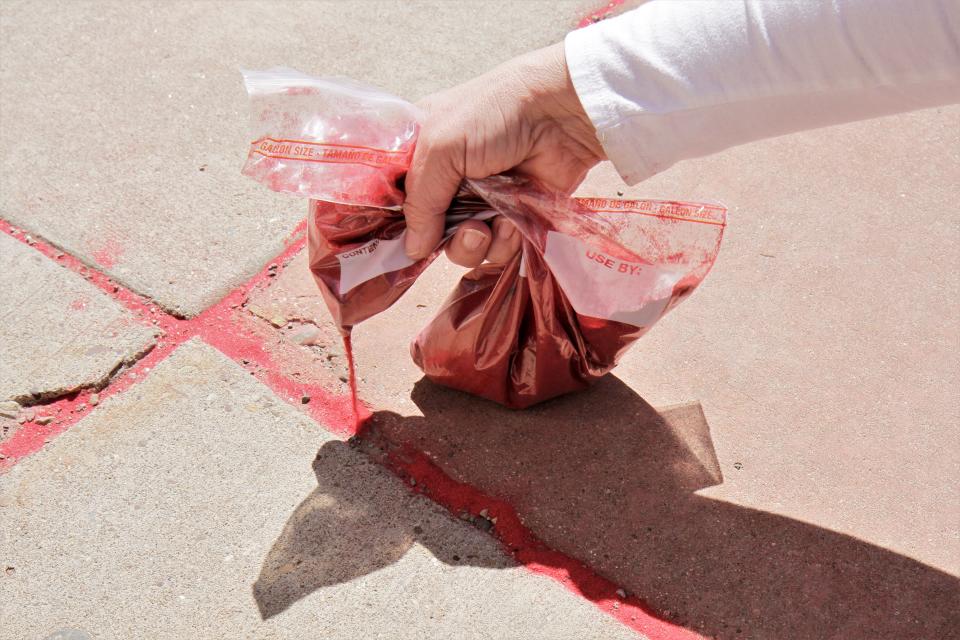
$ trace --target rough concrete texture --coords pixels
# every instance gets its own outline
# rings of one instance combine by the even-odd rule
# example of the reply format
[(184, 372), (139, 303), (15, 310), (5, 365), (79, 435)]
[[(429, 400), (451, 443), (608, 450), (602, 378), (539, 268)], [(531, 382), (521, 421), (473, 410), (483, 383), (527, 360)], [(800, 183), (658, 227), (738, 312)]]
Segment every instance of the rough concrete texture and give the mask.
[(0, 234), (0, 290), (4, 294), (0, 314), (0, 400), (15, 399), (27, 404), (41, 398), (56, 397), (77, 389), (102, 385), (118, 366), (135, 358), (154, 343), (155, 330), (134, 320), (133, 315), (78, 275), (68, 271), (30, 247), (4, 234)]
[(96, 638), (375, 638), (635, 638), (635, 634), (553, 581), (512, 565), (491, 537), (449, 515), (428, 500), (409, 492), (397, 478), (324, 432), (211, 347), (191, 341), (162, 363), (140, 385), (109, 399), (75, 427), (0, 479), (0, 621), (23, 639), (70, 631)]
[(265, 286), (253, 290), (244, 306), (253, 316), (240, 316), (242, 325), (246, 330), (259, 337), (283, 376), (301, 383), (317, 384), (337, 394), (349, 394), (349, 370), (342, 339), (338, 330), (329, 320), (329, 314), (308, 268), (306, 250), (298, 253), (273, 280), (269, 280)]
[[(580, 193), (718, 201), (731, 207), (730, 224), (719, 261), (701, 289), (632, 348), (614, 374), (592, 391), (518, 413), (426, 383), (409, 357), (407, 345), (464, 271), (439, 260), (393, 309), (361, 325), (353, 335), (363, 398), (377, 410), (373, 426), (430, 454), (448, 474), (513, 503), (529, 527), (549, 544), (589, 564), (645, 600), (661, 615), (707, 635), (723, 638), (802, 638), (951, 637), (960, 626), (958, 610), (960, 461), (957, 346), (960, 339), (960, 244), (956, 203), (960, 196), (958, 107), (847, 125), (756, 143), (681, 165), (633, 189), (625, 188), (607, 164), (595, 170)], [(658, 416), (651, 406), (662, 406), (699, 399), (706, 419), (697, 412)]]
[(0, 417), (0, 442), (1, 442), (12, 436), (18, 429), (20, 425), (17, 420), (4, 417)]
[(193, 316), (257, 270), (282, 248), (282, 240), (304, 214), (306, 202), (270, 192), (239, 173), (248, 148), (246, 99), (237, 69), (286, 65), (316, 74), (343, 75), (371, 82), (412, 100), (469, 78), (520, 52), (557, 41), (598, 3), (580, 0), (560, 2), (457, 2), (167, 3), (3, 2), (0, 11), (0, 141), (0, 215), (47, 238), (178, 314)]
[(306, 251), (300, 251), (267, 286), (252, 292), (245, 305), (249, 311), (281, 329), (291, 323), (311, 323), (316, 325), (326, 340), (330, 334), (327, 309), (321, 297), (317, 295), (317, 287), (309, 273), (308, 256)]
[[(247, 314), (237, 314), (235, 328), (253, 337), (270, 357), (273, 372), (288, 380), (305, 385), (317, 385), (326, 391), (345, 398), (350, 392), (348, 378), (349, 371), (341, 338), (336, 336), (336, 329), (328, 326), (318, 319), (320, 326), (292, 321), (278, 328), (258, 317)], [(304, 334), (312, 338), (312, 342), (304, 343), (299, 339)]]

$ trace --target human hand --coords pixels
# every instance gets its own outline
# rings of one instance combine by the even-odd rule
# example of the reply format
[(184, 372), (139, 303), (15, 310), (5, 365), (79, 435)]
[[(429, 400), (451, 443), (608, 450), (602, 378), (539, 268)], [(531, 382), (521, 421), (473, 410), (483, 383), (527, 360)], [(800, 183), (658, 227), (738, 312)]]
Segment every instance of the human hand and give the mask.
[[(444, 215), (463, 178), (482, 178), (514, 169), (557, 189), (571, 194), (590, 168), (605, 157), (594, 128), (581, 105), (567, 71), (563, 42), (512, 60), (464, 84), (425, 98), (420, 104), (426, 114), (405, 184), (407, 197), (403, 209), (407, 224), (406, 251), (411, 258), (425, 257), (436, 247), (442, 237)], [(520, 235), (513, 224), (497, 215), (491, 227), (477, 220), (463, 223), (445, 249), (450, 260), (471, 268), (485, 261), (506, 262), (520, 247)]]

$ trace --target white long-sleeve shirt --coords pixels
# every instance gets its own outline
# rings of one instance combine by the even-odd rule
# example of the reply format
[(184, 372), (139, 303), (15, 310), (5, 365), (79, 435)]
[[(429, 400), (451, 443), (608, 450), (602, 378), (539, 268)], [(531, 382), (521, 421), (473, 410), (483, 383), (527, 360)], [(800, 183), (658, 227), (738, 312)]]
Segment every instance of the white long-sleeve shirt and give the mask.
[(627, 13), (570, 33), (565, 40), (566, 59), (573, 84), (607, 155), (627, 183), (634, 184), (669, 167), (679, 160), (706, 155), (738, 144), (796, 131), (960, 101), (960, 0), (653, 0)]

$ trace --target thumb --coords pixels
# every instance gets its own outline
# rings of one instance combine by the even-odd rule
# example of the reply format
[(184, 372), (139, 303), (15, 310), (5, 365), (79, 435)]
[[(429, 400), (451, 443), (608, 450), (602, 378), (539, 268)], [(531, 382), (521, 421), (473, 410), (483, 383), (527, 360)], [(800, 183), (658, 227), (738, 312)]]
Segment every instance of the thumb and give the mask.
[(415, 259), (426, 257), (436, 248), (443, 234), (445, 213), (458, 190), (463, 176), (463, 171), (458, 165), (464, 155), (455, 149), (454, 145), (433, 143), (421, 137), (415, 149), (411, 165), (405, 180), (406, 195), (403, 210), (407, 226), (405, 249), (408, 256)]

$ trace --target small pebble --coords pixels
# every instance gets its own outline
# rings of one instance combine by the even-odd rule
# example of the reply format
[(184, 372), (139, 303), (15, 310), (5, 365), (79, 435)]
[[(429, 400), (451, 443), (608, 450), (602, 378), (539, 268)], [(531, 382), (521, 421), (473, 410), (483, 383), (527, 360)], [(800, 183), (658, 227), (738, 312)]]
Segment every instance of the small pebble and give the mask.
[(305, 394), (300, 398), (301, 404), (308, 404), (311, 400), (310, 396)]
[(315, 343), (322, 333), (318, 326), (308, 324), (303, 326), (291, 335), (291, 340), (301, 345), (310, 345)]
[(622, 599), (625, 599), (627, 596), (625, 590), (621, 588), (616, 590), (616, 595)]
[(474, 524), (480, 529), (485, 532), (489, 532), (493, 527), (493, 523), (486, 518), (480, 517), (475, 519)]
[(50, 424), (54, 420), (53, 416), (48, 415), (44, 416), (40, 416), (35, 419), (36, 424), (43, 426)]
[(417, 481), (413, 478), (410, 478), (410, 482), (409, 480), (411, 486), (415, 486), (417, 485)]
[(89, 396), (88, 401), (91, 406), (97, 406), (99, 403), (100, 398), (98, 393), (94, 393)]
[(488, 509), (484, 508), (479, 513), (480, 516), (486, 518), (488, 517)]
[(618, 190), (617, 193), (618, 196), (620, 197), (624, 196), (624, 192), (622, 190)]
[(0, 402), (0, 416), (10, 418), (17, 418), (21, 408), (18, 402), (12, 400)]

